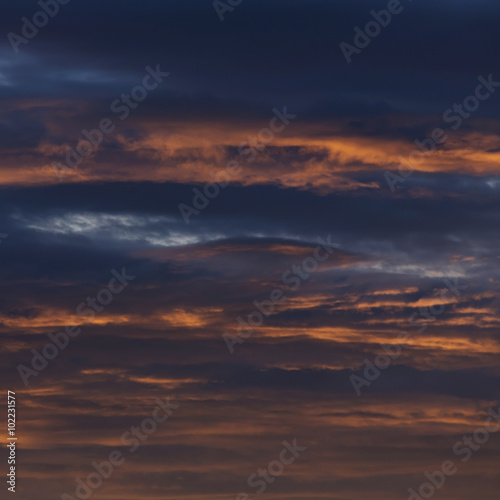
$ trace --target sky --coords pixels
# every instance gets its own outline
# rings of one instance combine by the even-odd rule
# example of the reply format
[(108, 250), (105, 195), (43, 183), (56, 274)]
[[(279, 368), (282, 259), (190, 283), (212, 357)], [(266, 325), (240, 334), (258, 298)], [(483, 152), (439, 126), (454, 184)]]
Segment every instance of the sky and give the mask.
[[(389, 1), (255, 0), (86, 0), (18, 0), (2, 6), (0, 54), (0, 333), (0, 377), (4, 394), (13, 390), (16, 398), (16, 492), (22, 500), (417, 500), (431, 497), (442, 500), (497, 499), (500, 486), (500, 368), (500, 234), (500, 71), (498, 64), (500, 5), (494, 0)], [(4, 449), (1, 474), (9, 472)]]

